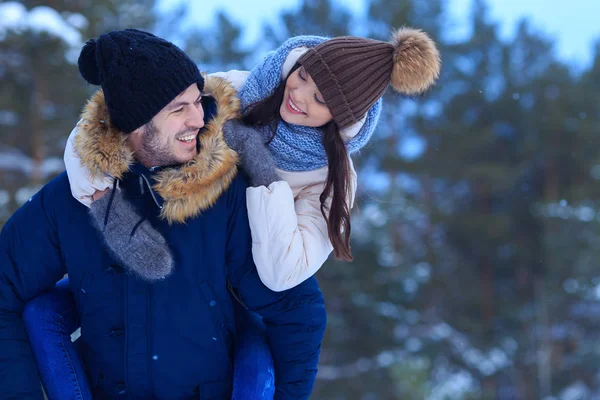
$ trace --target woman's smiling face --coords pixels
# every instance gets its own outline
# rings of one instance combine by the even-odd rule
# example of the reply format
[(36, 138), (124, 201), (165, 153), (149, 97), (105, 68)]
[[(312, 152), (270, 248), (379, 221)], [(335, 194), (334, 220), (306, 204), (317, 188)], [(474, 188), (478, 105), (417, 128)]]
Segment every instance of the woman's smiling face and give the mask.
[(324, 125), (332, 120), (332, 116), (326, 104), (322, 95), (314, 82), (302, 66), (297, 69), (287, 78), (283, 100), (280, 109), (281, 118), (286, 122), (290, 124), (312, 127), (319, 127)]

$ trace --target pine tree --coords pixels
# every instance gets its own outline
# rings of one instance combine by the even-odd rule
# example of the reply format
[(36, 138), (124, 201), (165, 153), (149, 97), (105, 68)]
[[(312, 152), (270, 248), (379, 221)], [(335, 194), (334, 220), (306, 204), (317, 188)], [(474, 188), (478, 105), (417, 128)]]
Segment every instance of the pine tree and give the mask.
[[(136, 27), (142, 29), (151, 29), (155, 19), (153, 10), (154, 0), (135, 1), (129, 0), (123, 1), (103, 0), (92, 3), (52, 1), (27, 1), (7, 3), (1, 6), (16, 7), (23, 17), (19, 22), (21, 27), (7, 28), (6, 34), (0, 38), (0, 84), (3, 89), (0, 95), (0, 112), (2, 128), (2, 147), (0, 151), (4, 157), (15, 161), (0, 166), (0, 175), (3, 181), (2, 193), (7, 202), (0, 202), (0, 225), (43, 184), (63, 170), (62, 157), (67, 136), (75, 125), (86, 98), (95, 88), (87, 87), (79, 75), (76, 63), (80, 49), (87, 38), (93, 38), (109, 30)], [(53, 25), (46, 26), (40, 20), (60, 24), (63, 28), (56, 30)], [(35, 21), (30, 20), (32, 15), (38, 16)]]

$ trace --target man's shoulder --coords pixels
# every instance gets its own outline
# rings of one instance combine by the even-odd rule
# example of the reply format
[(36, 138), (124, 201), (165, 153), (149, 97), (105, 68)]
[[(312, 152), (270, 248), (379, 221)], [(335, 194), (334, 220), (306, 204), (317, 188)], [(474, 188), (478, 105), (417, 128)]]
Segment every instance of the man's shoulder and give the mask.
[(249, 182), (247, 178), (244, 173), (240, 170), (238, 170), (238, 172), (232, 183), (232, 184), (236, 189), (237, 190), (241, 190), (245, 191), (246, 188), (249, 187)]
[(35, 194), (27, 201), (30, 202), (39, 203), (48, 213), (51, 209), (56, 212), (63, 209), (67, 212), (79, 204), (72, 195), (67, 173), (63, 172), (48, 182)]
[(249, 185), (247, 178), (242, 171), (238, 169), (238, 172), (232, 181), (227, 190), (231, 195), (236, 196), (241, 195), (245, 195), (247, 189)]
[(67, 174), (63, 172), (46, 184), (37, 192), (30, 197), (9, 219), (3, 228), (9, 230), (10, 227), (17, 226), (22, 226), (39, 223), (39, 217), (45, 214), (46, 218), (56, 214), (56, 211), (65, 205), (65, 210), (73, 209), (68, 203), (69, 197), (73, 199), (71, 195)]
[(66, 171), (60, 174), (54, 178), (42, 187), (41, 191), (44, 191), (45, 195), (59, 198), (64, 197), (72, 197), (68, 176)]
[(67, 173), (63, 172), (44, 185), (27, 200), (23, 203), (25, 205), (34, 201), (41, 201), (45, 203), (54, 199), (61, 200), (64, 198), (68, 198), (71, 194)]
[(246, 208), (246, 189), (249, 185), (247, 180), (240, 170), (227, 186), (223, 191), (219, 197), (218, 202), (222, 204), (225, 208), (230, 209), (239, 207), (242, 205)]

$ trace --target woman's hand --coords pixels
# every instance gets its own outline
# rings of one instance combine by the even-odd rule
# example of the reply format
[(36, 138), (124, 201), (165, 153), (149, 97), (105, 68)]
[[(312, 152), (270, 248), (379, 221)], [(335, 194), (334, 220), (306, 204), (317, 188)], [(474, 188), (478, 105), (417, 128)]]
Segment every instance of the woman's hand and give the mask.
[(255, 187), (262, 186), (268, 186), (273, 182), (281, 180), (275, 170), (275, 163), (269, 149), (264, 143), (262, 134), (254, 128), (246, 126), (235, 120), (229, 120), (224, 124), (223, 131), (223, 136), (228, 146), (240, 155), (242, 169), (246, 172), (250, 179), (250, 184)]

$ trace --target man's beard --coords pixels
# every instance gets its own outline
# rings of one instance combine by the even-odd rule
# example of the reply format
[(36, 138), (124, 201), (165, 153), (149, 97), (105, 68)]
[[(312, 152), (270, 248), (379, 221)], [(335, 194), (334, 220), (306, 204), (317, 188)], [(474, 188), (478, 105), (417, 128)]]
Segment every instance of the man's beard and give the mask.
[[(144, 128), (144, 131), (140, 143), (140, 147), (137, 152), (138, 159), (150, 166), (167, 166), (181, 164), (183, 161), (178, 160), (169, 145), (169, 141), (162, 143), (161, 140), (161, 135), (159, 130), (155, 126), (151, 120)], [(175, 138), (194, 131), (196, 130), (187, 130), (182, 132), (178, 132), (175, 136)]]

